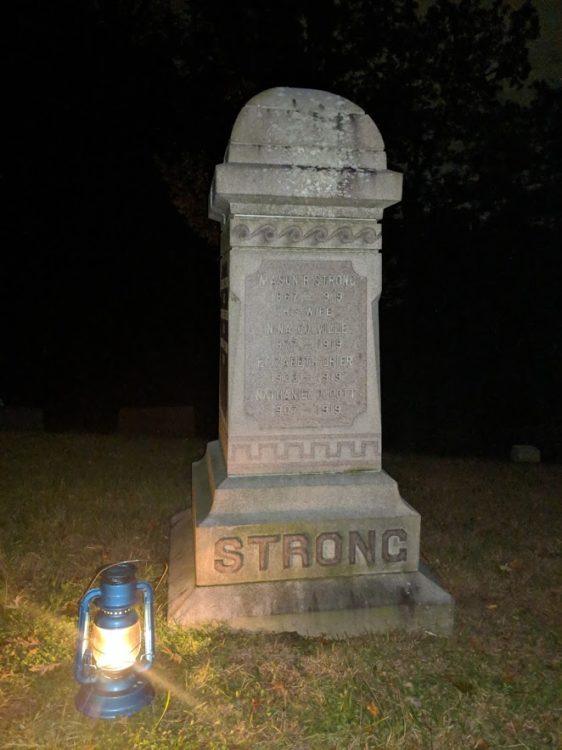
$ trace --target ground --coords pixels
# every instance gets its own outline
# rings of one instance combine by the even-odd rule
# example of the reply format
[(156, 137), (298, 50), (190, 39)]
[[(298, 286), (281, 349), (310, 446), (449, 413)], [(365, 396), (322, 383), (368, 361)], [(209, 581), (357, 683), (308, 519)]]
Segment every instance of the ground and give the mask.
[[(284, 635), (245, 635), (218, 628), (184, 631), (166, 626), (166, 564), (170, 516), (188, 502), (191, 461), (204, 450), (198, 441), (142, 439), (107, 436), (4, 434), (0, 436), (0, 572), (3, 578), (0, 594), (0, 748), (199, 748), (206, 749), (285, 748), (294, 750), (355, 748), (415, 749), (560, 748), (560, 636), (562, 579), (560, 542), (562, 467), (405, 455), (385, 456), (385, 468), (399, 481), (403, 496), (422, 513), (422, 555), (457, 601), (455, 636), (447, 640), (428, 632), (417, 635), (393, 634), (335, 642)], [(114, 722), (92, 721), (75, 712), (73, 701), (76, 689), (71, 670), (77, 600), (100, 564), (127, 558), (144, 558), (139, 571), (157, 586), (157, 664), (152, 672), (158, 694), (152, 706), (131, 718)]]

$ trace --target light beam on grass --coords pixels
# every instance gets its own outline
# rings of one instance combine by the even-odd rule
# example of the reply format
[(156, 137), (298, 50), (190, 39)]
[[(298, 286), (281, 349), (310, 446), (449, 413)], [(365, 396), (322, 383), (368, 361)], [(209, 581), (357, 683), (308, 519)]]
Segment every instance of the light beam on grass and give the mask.
[[(63, 636), (69, 641), (73, 641), (76, 635), (76, 629), (75, 624), (68, 621), (65, 617), (54, 614), (47, 608), (28, 599), (23, 599), (16, 605), (8, 605), (8, 608), (18, 609), (30, 614), (33, 619), (39, 622), (43, 621), (53, 630), (57, 628), (63, 630)], [(194, 694), (171, 680), (160, 667), (154, 665), (150, 672), (150, 680), (157, 687), (169, 692), (175, 698), (179, 700), (185, 705), (199, 710), (204, 707), (204, 702)]]

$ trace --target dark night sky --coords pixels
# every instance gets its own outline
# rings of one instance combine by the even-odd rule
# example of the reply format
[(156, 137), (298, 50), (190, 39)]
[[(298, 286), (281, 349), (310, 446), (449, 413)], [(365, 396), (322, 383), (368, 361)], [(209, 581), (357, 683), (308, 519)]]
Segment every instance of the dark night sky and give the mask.
[(529, 87), (503, 105), (485, 76), (498, 77), (498, 92), (526, 78), (525, 49), (531, 44), (533, 68), (529, 79), (557, 79), (560, 4), (537, 2), (543, 29), (540, 38), (500, 45), (492, 23), (468, 0), (461, 16), (449, 2), (424, 26), (410, 2), (357, 3), (357, 15), (341, 20), (339, 6), (329, 3), (320, 15), (311, 2), (249, 3), (225, 11), (200, 2), (19, 3), (8, 25), (8, 100), (3, 179), (6, 212), (2, 292), (4, 307), (0, 397), (6, 404), (43, 406), (50, 429), (113, 430), (120, 405), (195, 404), (203, 433), (212, 434), (215, 428), (218, 351), (218, 234), (204, 216), (213, 165), (221, 160), (236, 113), (254, 93), (277, 84), (326, 88), (356, 101), (374, 117), (386, 141), (390, 167), (405, 172), (405, 203), (385, 214), (384, 295), (382, 306), (383, 414), (387, 445), (447, 451), (502, 452), (514, 441), (537, 442), (548, 456), (560, 456), (560, 336), (558, 268), (560, 213), (555, 195), (560, 173), (559, 92), (548, 90), (528, 109), (518, 104), (535, 96)]

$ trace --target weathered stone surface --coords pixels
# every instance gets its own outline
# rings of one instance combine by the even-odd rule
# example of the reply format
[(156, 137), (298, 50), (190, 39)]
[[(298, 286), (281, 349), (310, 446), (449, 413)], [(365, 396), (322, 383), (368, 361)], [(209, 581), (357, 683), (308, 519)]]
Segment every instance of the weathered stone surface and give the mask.
[(246, 205), (245, 214), (267, 215), (266, 204), (276, 206), (275, 213), (283, 215), (290, 206), (344, 207), (349, 213), (358, 208), (380, 211), (401, 198), (402, 175), (386, 169), (386, 157), (381, 135), (371, 118), (358, 107), (345, 99), (328, 93), (307, 89), (290, 89), (281, 87), (266, 91), (249, 101), (239, 115), (233, 129), (224, 164), (217, 166), (210, 196), (210, 217), (222, 222), (237, 211), (235, 204)]
[(359, 168), (383, 170), (387, 167), (382, 138), (374, 122), (357, 106), (342, 98), (316, 90), (276, 88), (263, 92), (250, 100), (240, 113), (233, 128), (225, 161), (236, 163), (262, 163), (323, 168)]
[[(334, 221), (330, 230), (325, 228), (307, 240), (315, 245), (302, 249), (247, 247), (245, 238), (239, 239), (222, 254), (220, 434), (229, 474), (239, 475), (380, 469), (380, 398), (378, 356), (378, 301), (381, 289), (380, 254), (370, 247), (363, 249), (342, 244), (351, 237), (377, 235), (376, 223)], [(290, 243), (295, 242), (287, 226), (270, 218), (267, 223)], [(341, 248), (324, 248), (325, 243), (333, 243), (339, 229)], [(234, 227), (240, 227), (238, 217), (234, 217)]]
[(209, 443), (205, 458), (193, 465), (193, 504), (197, 585), (229, 585), (246, 582), (377, 574), (418, 570), (420, 515), (400, 497), (397, 485), (385, 472), (368, 471), (355, 473), (237, 477), (227, 476), (219, 442)]
[(227, 624), (236, 629), (258, 632), (296, 632), (304, 636), (324, 636), (334, 639), (392, 630), (427, 630), (436, 634), (449, 635), (453, 630), (454, 601), (425, 570), (372, 577), (360, 576), (274, 581), (228, 586), (195, 586), (194, 565), (193, 528), (190, 511), (185, 511), (174, 518), (172, 528), (172, 554), (170, 563), (168, 616), (171, 622), (187, 627), (196, 627), (206, 623)]
[(287, 164), (300, 166), (375, 169), (382, 170), (386, 168), (386, 159), (382, 138), (374, 122), (356, 105), (343, 98), (325, 92), (306, 89), (276, 88), (263, 92), (250, 100), (240, 113), (233, 127), (226, 162), (251, 163)]
[(209, 215), (221, 224), (219, 441), (209, 443), (205, 458), (193, 466), (192, 515), (184, 515), (173, 528), (168, 617), (186, 626), (215, 620), (251, 630), (295, 630), (301, 634), (340, 636), (398, 628), (451, 631), (453, 600), (419, 568), (420, 515), (401, 498), (397, 485), (381, 468), (381, 444), (378, 303), (381, 292), (381, 225), (383, 210), (401, 198), (401, 175), (387, 170), (383, 141), (375, 124), (359, 107), (338, 96), (314, 90), (277, 88), (259, 94), (244, 107), (235, 124), (223, 164), (217, 166), (210, 196)]
[(230, 163), (217, 166), (211, 193), (210, 217), (223, 222), (230, 212), (231, 203), (240, 203), (246, 206), (248, 213), (260, 213), (260, 205), (266, 202), (274, 205), (279, 213), (283, 213), (283, 205), (337, 206), (344, 207), (354, 206), (372, 209), (389, 207), (400, 200), (402, 183), (400, 174), (388, 170), (380, 171), (348, 168), (344, 169), (310, 167), (289, 165), (264, 166), (259, 164)]
[(255, 418), (261, 429), (351, 426), (357, 416), (366, 410), (367, 352), (366, 311), (367, 299), (367, 278), (356, 273), (351, 262), (346, 260), (320, 261), (264, 258), (256, 272), (246, 276), (244, 409), (247, 414)]
[(539, 449), (531, 445), (513, 445), (511, 449), (510, 457), (513, 462), (524, 463), (540, 463), (541, 459), (541, 453)]

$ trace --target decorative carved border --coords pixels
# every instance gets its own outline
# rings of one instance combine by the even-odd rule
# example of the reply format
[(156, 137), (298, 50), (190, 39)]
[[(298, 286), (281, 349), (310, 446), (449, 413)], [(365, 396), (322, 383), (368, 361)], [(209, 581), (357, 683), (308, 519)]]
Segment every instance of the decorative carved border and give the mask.
[(234, 217), (230, 230), (231, 244), (239, 246), (316, 247), (346, 247), (379, 248), (381, 228), (376, 221), (360, 222), (333, 220), (324, 222), (296, 219), (280, 219), (273, 217), (258, 217), (257, 220), (250, 217)]
[(266, 437), (257, 435), (240, 438), (228, 437), (228, 473), (237, 473), (237, 468), (242, 473), (254, 473), (259, 469), (265, 471), (279, 470), (282, 466), (293, 465), (293, 468), (309, 469), (320, 465), (338, 468), (359, 462), (363, 468), (365, 464), (377, 464), (380, 460), (380, 435), (373, 432), (361, 435), (345, 435), (339, 434), (317, 435), (289, 435), (281, 437), (273, 436)]

